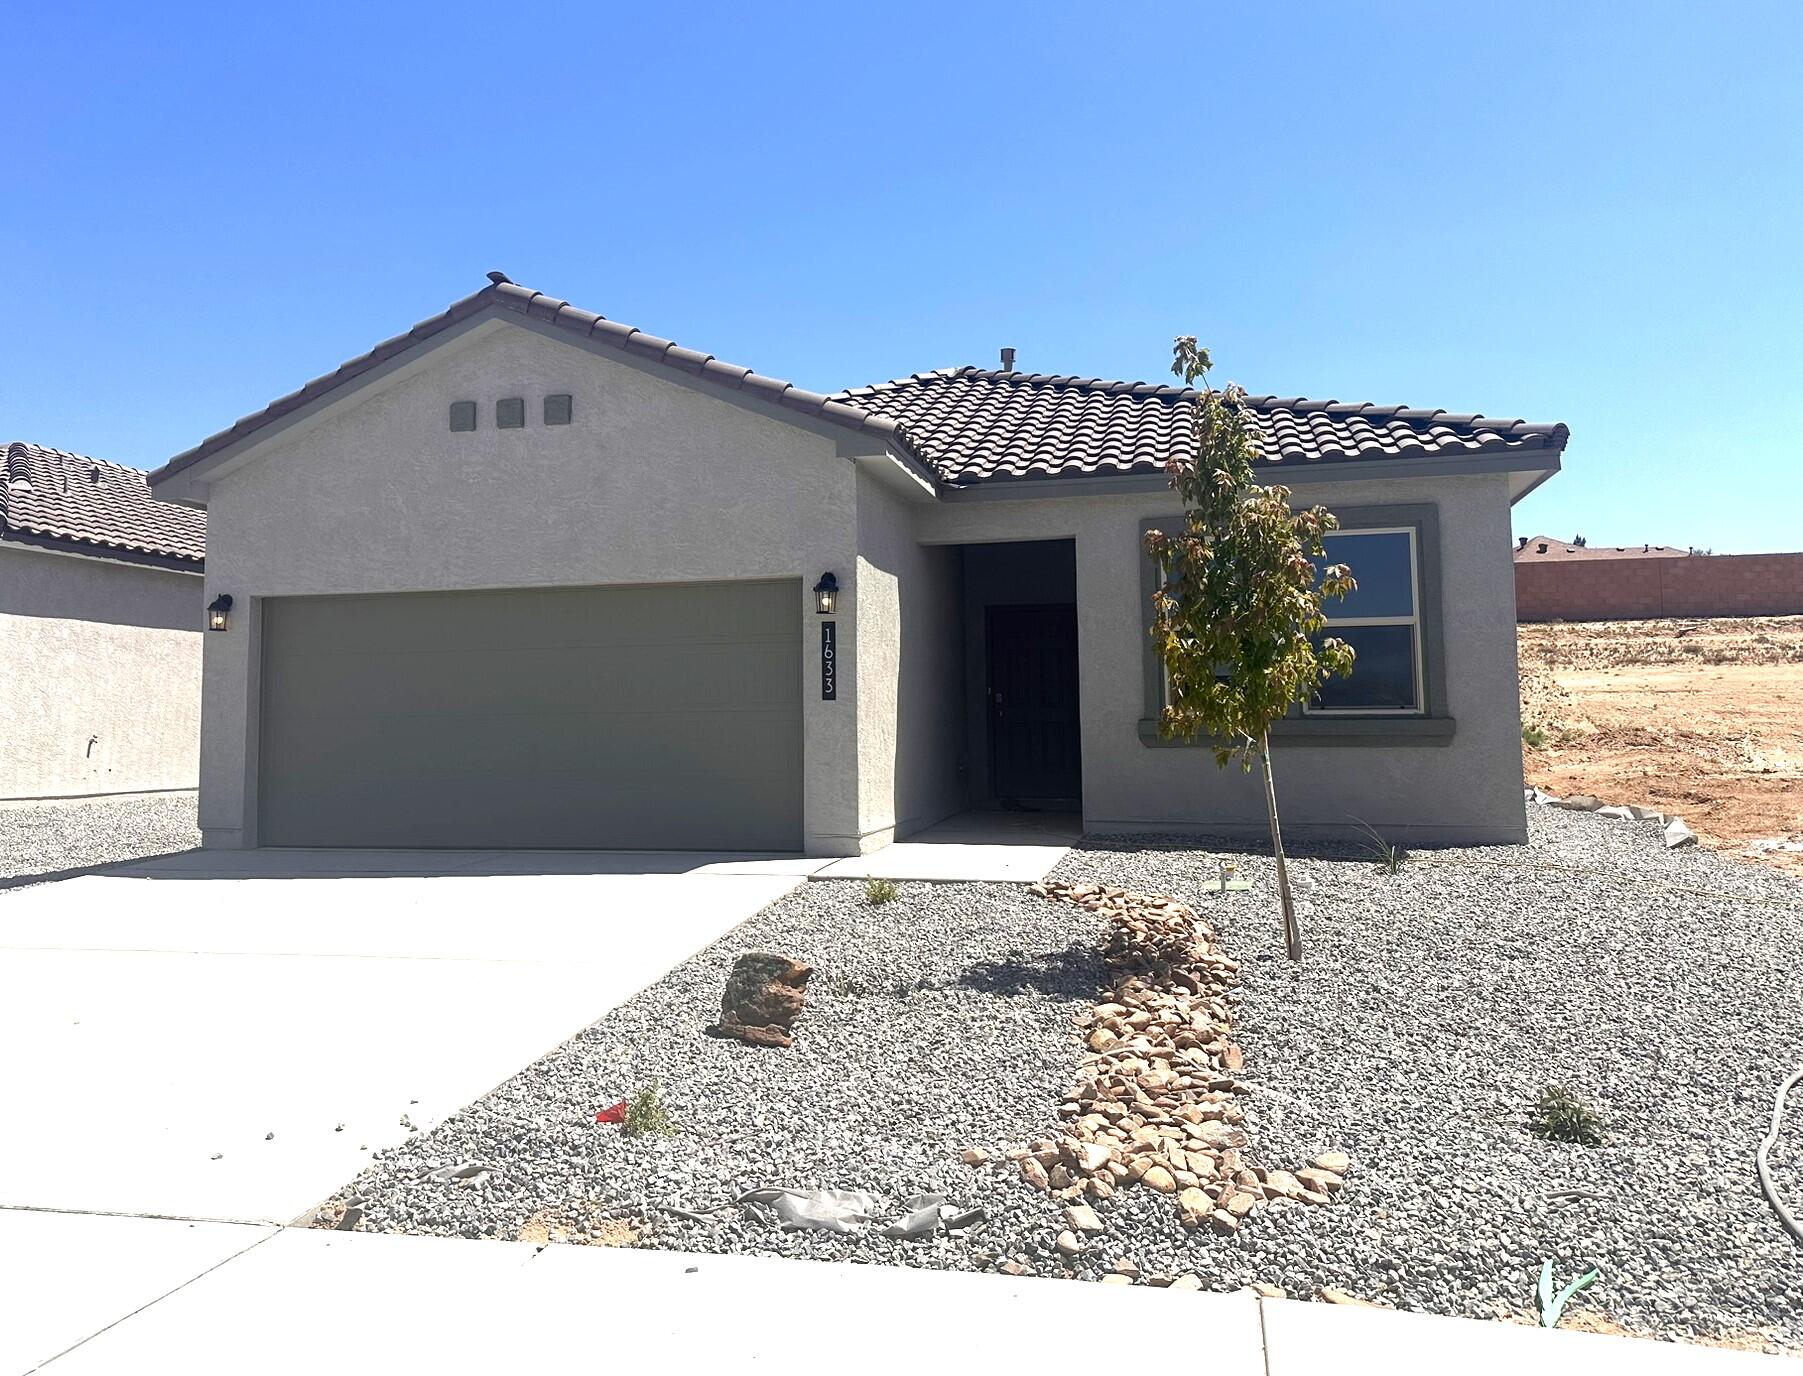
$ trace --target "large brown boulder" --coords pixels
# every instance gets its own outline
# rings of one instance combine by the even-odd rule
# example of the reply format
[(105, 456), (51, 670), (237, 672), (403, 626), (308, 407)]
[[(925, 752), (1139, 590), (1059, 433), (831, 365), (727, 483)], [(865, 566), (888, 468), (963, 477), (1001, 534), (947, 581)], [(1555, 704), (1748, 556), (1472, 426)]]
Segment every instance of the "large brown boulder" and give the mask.
[(787, 1047), (794, 1043), (790, 1032), (805, 1003), (805, 986), (813, 972), (809, 965), (778, 954), (757, 952), (741, 955), (735, 962), (723, 993), (720, 1022), (708, 1030), (718, 1036), (731, 1037), (756, 1045)]

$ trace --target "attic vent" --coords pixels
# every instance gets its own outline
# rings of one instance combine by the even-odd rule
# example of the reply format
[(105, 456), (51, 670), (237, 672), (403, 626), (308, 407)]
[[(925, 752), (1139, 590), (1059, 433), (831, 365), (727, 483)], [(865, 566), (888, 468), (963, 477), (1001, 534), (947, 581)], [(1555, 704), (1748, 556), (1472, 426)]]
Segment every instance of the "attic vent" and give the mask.
[(1536, 552), (1540, 554), (1546, 554), (1548, 551), (1548, 547), (1546, 543), (1539, 543), (1536, 547)]
[(1001, 372), (1010, 373), (1015, 372), (1016, 349), (1012, 347), (1002, 347), (1000, 353)]
[(499, 399), (496, 404), (496, 424), (499, 429), (523, 428), (525, 423), (524, 406), (524, 399), (519, 397)]
[(449, 413), (449, 427), (452, 432), (471, 432), (477, 430), (477, 403), (473, 401), (455, 401), (450, 404)]

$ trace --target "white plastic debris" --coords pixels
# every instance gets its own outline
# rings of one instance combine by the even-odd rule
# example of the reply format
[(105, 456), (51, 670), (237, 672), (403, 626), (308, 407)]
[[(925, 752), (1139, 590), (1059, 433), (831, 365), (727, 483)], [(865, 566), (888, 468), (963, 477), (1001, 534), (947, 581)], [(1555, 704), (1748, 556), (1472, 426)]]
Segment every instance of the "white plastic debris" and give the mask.
[(1681, 818), (1673, 817), (1666, 824), (1663, 831), (1664, 842), (1668, 850), (1695, 844), (1697, 839), (1694, 832), (1687, 826)]
[(765, 1187), (747, 1191), (734, 1202), (740, 1204), (757, 1206), (774, 1214), (784, 1231), (815, 1230), (849, 1234), (857, 1231), (870, 1222), (872, 1213), (879, 1203), (876, 1197), (866, 1192), (822, 1189), (803, 1192), (779, 1187)]
[(1627, 806), (1615, 805), (1609, 805), (1597, 809), (1597, 815), (1614, 819), (1625, 820), (1634, 820), (1633, 810)]
[[(852, 1234), (870, 1224), (879, 1200), (867, 1192), (823, 1189), (800, 1191), (775, 1186), (749, 1190), (734, 1202), (774, 1216), (784, 1231), (807, 1230)], [(940, 1230), (968, 1227), (984, 1218), (982, 1210), (960, 1210), (938, 1195), (918, 1195), (903, 1202), (901, 1215), (879, 1230), (883, 1237), (911, 1240), (932, 1236)]]
[(1773, 838), (1753, 839), (1746, 844), (1748, 853), (1757, 855), (1778, 852), (1787, 852), (1796, 853), (1803, 852), (1803, 839)]

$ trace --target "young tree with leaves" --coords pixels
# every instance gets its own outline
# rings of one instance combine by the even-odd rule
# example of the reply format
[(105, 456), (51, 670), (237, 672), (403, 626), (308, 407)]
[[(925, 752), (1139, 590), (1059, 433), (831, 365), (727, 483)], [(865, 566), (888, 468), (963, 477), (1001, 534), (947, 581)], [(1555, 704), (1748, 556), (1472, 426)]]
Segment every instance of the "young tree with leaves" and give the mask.
[(1185, 507), (1181, 533), (1147, 532), (1144, 546), (1161, 571), (1153, 598), (1153, 638), (1167, 672), (1167, 692), (1159, 727), (1163, 736), (1212, 742), (1217, 768), (1236, 761), (1249, 773), (1255, 759), (1261, 764), (1286, 948), (1291, 960), (1301, 959), (1301, 944), (1283, 850), (1269, 746), (1269, 726), (1330, 677), (1350, 674), (1355, 652), (1342, 640), (1324, 635), (1323, 597), (1342, 598), (1357, 587), (1347, 566), (1336, 564), (1319, 571), (1314, 561), (1325, 558), (1323, 536), (1339, 526), (1335, 516), (1320, 506), (1293, 512), (1287, 488), (1254, 480), (1259, 439), (1242, 389), (1232, 384), (1218, 391), (1206, 380), (1213, 360), (1192, 336), (1174, 342), (1172, 371), (1199, 394), (1194, 409), (1192, 454), (1170, 458), (1166, 470)]

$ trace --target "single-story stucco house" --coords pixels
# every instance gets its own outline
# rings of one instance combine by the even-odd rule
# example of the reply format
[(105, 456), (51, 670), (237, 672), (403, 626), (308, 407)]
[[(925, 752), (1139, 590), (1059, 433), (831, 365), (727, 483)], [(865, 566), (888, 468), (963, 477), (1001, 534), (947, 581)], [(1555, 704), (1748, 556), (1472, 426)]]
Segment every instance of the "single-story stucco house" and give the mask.
[[(1179, 511), (1161, 466), (1189, 443), (1193, 394), (1174, 387), (959, 367), (824, 396), (673, 344), (491, 275), (491, 285), (173, 459), (150, 477), (156, 495), (209, 511), (208, 599), (232, 599), (225, 629), (206, 635), (200, 821), (208, 846), (617, 847), (862, 853), (975, 805), (1078, 811), (1090, 832), (1256, 832), (1265, 826), (1257, 777), (1216, 769), (1208, 751), (1158, 739), (1161, 676), (1146, 635), (1151, 577), (1141, 532)], [(1261, 396), (1255, 400), (1269, 474), (1341, 516), (1333, 555), (1353, 565), (1362, 589), (1335, 616), (1360, 653), (1360, 671), (1276, 728), (1284, 816), (1297, 833), (1346, 832), (1355, 818), (1408, 843), (1524, 840), (1510, 530), (1510, 504), (1559, 468), (1566, 427), (1402, 408)]]
[(17, 440), (5, 445), (0, 520), (0, 802), (194, 790), (198, 775), (205, 513), (153, 499), (142, 471)]

